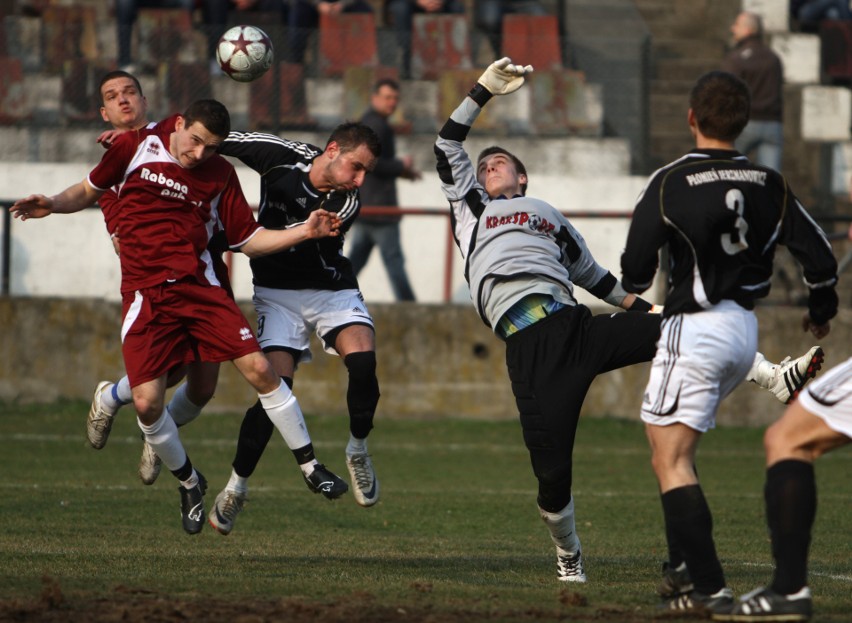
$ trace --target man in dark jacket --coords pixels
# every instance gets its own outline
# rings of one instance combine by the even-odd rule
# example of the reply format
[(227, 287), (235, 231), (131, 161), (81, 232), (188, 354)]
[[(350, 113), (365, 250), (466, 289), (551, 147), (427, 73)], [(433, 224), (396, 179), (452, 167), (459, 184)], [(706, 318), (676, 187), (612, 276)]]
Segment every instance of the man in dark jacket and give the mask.
[[(415, 180), (420, 178), (420, 172), (414, 168), (411, 155), (397, 158), (394, 131), (388, 120), (395, 111), (399, 101), (399, 84), (393, 79), (383, 79), (374, 84), (370, 109), (363, 115), (361, 122), (375, 131), (381, 144), (381, 154), (373, 171), (367, 175), (361, 188), (361, 204), (366, 207), (398, 207), (396, 178)], [(352, 231), (353, 238), (349, 257), (356, 275), (364, 268), (374, 246), (378, 246), (389, 277), (395, 298), (400, 301), (414, 301), (415, 297), (405, 270), (403, 254), (400, 241), (400, 214), (371, 215), (362, 213)]]
[(737, 76), (747, 84), (751, 93), (751, 105), (748, 123), (736, 142), (736, 149), (747, 156), (753, 151), (755, 163), (781, 171), (783, 136), (783, 68), (780, 58), (762, 41), (763, 29), (761, 18), (752, 12), (741, 12), (731, 26), (734, 48), (724, 59), (721, 69)]

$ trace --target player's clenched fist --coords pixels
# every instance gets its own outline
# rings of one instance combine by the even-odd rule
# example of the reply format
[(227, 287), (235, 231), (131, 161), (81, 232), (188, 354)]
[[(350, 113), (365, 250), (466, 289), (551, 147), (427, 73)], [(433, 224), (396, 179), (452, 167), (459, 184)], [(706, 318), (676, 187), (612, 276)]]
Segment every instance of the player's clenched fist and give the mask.
[(479, 78), (477, 82), (494, 95), (504, 95), (514, 92), (522, 86), (525, 80), (524, 76), (533, 72), (533, 67), (529, 65), (524, 66), (512, 64), (511, 59), (506, 56), (492, 63)]
[(337, 214), (320, 209), (311, 212), (304, 224), (308, 238), (320, 238), (330, 236), (334, 237), (339, 235), (340, 219)]

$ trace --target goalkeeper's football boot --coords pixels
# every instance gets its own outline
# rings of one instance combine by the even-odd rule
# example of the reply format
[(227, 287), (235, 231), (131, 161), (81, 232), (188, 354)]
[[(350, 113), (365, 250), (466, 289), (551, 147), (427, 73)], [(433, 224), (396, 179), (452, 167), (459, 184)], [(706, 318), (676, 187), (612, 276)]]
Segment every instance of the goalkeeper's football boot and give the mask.
[(580, 550), (574, 553), (567, 552), (557, 546), (557, 579), (562, 582), (583, 583), (587, 583), (587, 578), (584, 572), (584, 567), (582, 554)]
[(814, 346), (805, 354), (795, 359), (788, 357), (773, 367), (770, 372), (757, 374), (753, 377), (746, 377), (751, 381), (766, 389), (775, 395), (777, 399), (783, 403), (788, 404), (794, 400), (805, 385), (814, 377), (821, 368), (824, 358), (824, 350), (819, 346)]

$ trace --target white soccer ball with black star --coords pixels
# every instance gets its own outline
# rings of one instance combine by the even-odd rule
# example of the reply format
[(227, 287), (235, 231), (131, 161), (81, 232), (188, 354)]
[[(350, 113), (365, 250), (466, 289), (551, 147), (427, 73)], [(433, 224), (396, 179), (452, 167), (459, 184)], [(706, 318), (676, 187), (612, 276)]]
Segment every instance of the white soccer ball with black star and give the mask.
[(241, 25), (229, 29), (220, 37), (216, 49), (216, 58), (224, 73), (234, 80), (241, 82), (250, 82), (260, 77), (271, 67), (274, 58), (272, 42), (266, 33), (255, 26)]

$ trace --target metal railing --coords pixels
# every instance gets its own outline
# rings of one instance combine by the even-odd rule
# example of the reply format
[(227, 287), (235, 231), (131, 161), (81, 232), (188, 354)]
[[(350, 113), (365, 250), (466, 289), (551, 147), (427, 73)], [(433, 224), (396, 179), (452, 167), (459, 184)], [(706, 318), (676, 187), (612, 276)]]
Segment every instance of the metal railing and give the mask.
[[(361, 210), (361, 215), (372, 216), (389, 215), (434, 217), (446, 219), (447, 225), (443, 248), (444, 265), (442, 291), (443, 302), (449, 302), (452, 297), (452, 277), (457, 255), (456, 247), (450, 220), (450, 211), (446, 208), (420, 207), (364, 206)], [(3, 224), (2, 239), (0, 243), (0, 258), (2, 258), (2, 272), (0, 272), (0, 296), (10, 296), (11, 275), (13, 262), (11, 237), (13, 222), (9, 208), (14, 201), (0, 199), (0, 208), (3, 214), (2, 219)], [(567, 219), (630, 219), (633, 211), (560, 211)], [(843, 273), (852, 263), (852, 246), (839, 258), (838, 274)], [(825, 223), (852, 223), (852, 215), (830, 215), (818, 219)], [(829, 240), (833, 242), (852, 240), (852, 226), (849, 231), (827, 233)], [(229, 252), (225, 262), (231, 267)]]

